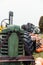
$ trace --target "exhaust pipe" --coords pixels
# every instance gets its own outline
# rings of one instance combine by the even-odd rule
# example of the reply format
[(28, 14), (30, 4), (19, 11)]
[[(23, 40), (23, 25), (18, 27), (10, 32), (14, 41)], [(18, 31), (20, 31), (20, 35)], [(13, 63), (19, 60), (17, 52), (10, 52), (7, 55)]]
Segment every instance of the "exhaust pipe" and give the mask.
[(9, 13), (9, 25), (13, 25), (13, 12), (11, 10)]

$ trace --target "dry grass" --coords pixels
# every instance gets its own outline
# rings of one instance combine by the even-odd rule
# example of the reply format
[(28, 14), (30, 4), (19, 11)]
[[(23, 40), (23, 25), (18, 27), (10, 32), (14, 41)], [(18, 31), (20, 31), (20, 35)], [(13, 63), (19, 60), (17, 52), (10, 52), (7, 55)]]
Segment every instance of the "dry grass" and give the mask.
[(33, 54), (34, 58), (41, 57), (43, 58), (43, 52), (37, 53), (34, 52)]

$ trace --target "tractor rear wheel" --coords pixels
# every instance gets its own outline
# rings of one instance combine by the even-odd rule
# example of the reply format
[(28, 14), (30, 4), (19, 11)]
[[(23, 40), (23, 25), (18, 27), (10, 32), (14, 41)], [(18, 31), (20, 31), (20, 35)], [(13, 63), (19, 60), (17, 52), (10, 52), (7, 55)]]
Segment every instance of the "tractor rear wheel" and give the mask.
[[(32, 54), (34, 50), (34, 46), (35, 48), (33, 41), (31, 39), (31, 37), (30, 37), (28, 32), (25, 32), (23, 38), (24, 48), (25, 52), (25, 56), (31, 56), (31, 60), (32, 58), (34, 61), (34, 56), (33, 58)], [(24, 63), (24, 65), (28, 65), (29, 64), (30, 65), (32, 63), (32, 65), (36, 65), (35, 64), (34, 62), (30, 62), (27, 61), (22, 63)]]

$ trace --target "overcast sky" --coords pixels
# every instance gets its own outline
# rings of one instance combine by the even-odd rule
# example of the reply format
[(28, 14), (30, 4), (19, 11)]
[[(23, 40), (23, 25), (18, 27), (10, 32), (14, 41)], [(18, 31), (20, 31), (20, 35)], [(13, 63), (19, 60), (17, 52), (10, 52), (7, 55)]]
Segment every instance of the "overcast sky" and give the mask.
[(0, 0), (0, 22), (3, 20), (1, 19), (8, 18), (8, 15), (9, 11), (13, 11), (14, 13), (14, 19), (13, 23), (17, 25), (20, 25), (25, 24), (29, 22), (34, 24), (34, 25), (38, 26), (38, 21), (39, 23), (40, 16), (43, 16), (43, 0)]

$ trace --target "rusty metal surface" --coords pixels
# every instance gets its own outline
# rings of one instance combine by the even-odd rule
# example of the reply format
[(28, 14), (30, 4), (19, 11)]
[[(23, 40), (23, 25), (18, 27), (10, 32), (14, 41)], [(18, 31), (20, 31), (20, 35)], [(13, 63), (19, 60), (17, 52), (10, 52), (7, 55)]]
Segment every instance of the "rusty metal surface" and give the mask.
[(32, 56), (27, 56), (15, 57), (10, 57), (6, 56), (8, 57), (0, 57), (0, 62), (16, 62), (27, 61), (35, 62), (33, 58), (30, 57)]

